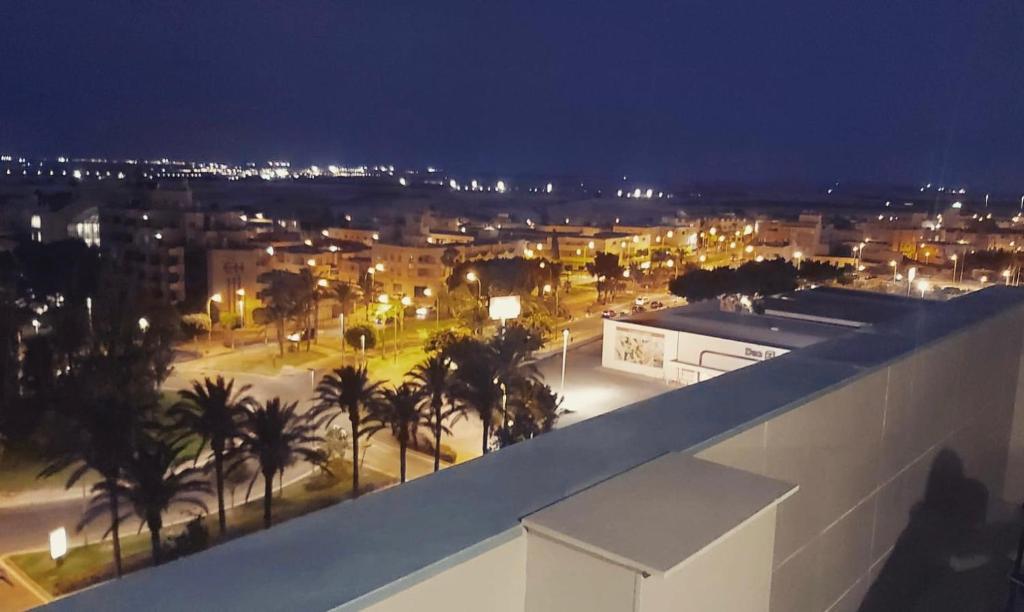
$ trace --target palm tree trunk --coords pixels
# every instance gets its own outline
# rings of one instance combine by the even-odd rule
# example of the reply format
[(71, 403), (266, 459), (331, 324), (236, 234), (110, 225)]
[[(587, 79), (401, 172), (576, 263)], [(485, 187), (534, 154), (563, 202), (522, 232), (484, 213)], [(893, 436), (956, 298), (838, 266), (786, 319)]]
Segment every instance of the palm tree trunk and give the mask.
[(271, 511), (273, 488), (273, 481), (274, 473), (272, 470), (270, 473), (264, 472), (264, 489), (263, 510), (264, 528), (268, 530), (271, 526)]
[(118, 505), (119, 499), (116, 490), (115, 479), (108, 478), (107, 482), (110, 499), (111, 531), (116, 576), (119, 578), (123, 575), (120, 541), (119, 536), (119, 509)]
[(489, 451), (488, 444), (490, 424), (487, 420), (482, 420), (482, 454), (487, 454)]
[(441, 406), (437, 404), (434, 409), (434, 435), (435, 439), (434, 448), (434, 472), (439, 471), (440, 458), (441, 454), (441, 433), (442, 431)]
[(161, 561), (160, 530), (160, 526), (149, 525), (151, 545), (152, 566), (160, 565)]
[(352, 444), (353, 462), (352, 494), (353, 498), (358, 497), (360, 492), (359, 483), (360, 468), (359, 461), (359, 444), (358, 425), (359, 427), (358, 416), (353, 419), (352, 410), (350, 407), (350, 422), (352, 429)]
[(284, 323), (283, 319), (279, 319), (276, 323), (277, 339), (280, 355), (283, 359), (284, 355)]
[(222, 537), (226, 532), (226, 514), (224, 498), (224, 491), (223, 458), (221, 452), (215, 452), (214, 456), (215, 476), (215, 484), (217, 492), (218, 512), (219, 529)]
[(407, 443), (403, 441), (400, 441), (400, 482), (402, 483), (406, 482), (406, 459)]

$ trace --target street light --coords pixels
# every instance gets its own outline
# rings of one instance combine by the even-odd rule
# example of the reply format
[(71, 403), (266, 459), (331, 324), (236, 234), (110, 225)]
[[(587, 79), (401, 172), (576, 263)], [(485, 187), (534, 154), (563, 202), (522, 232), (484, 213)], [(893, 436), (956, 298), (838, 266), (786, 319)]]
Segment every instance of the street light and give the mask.
[(245, 326), (245, 308), (244, 304), (245, 298), (246, 293), (244, 288), (241, 288), (236, 291), (236, 294), (239, 298), (238, 302), (238, 306), (240, 321), (240, 326), (244, 328)]
[(923, 280), (918, 281), (917, 286), (921, 293), (921, 297), (924, 298), (926, 293), (930, 288), (930, 284), (927, 280), (921, 279)]
[(897, 280), (898, 272), (898, 264), (896, 260), (890, 260), (888, 265), (893, 268), (893, 280), (894, 284)]
[(32, 319), (31, 323), (34, 329), (36, 335), (37, 334), (38, 335), (41, 325), (40, 321), (37, 319)]
[(150, 325), (149, 321), (145, 317), (141, 317), (138, 321), (138, 325), (140, 330), (144, 333), (149, 329)]
[(1012, 274), (1011, 270), (1008, 268), (1001, 273), (1004, 278), (1004, 284), (1008, 286), (1010, 281), (1010, 278)]
[(562, 357), (561, 372), (560, 395), (564, 396), (565, 375), (566, 371), (567, 353), (568, 344), (570, 333), (567, 328), (562, 331), (563, 338)]
[(215, 301), (218, 304), (222, 302), (222, 297), (220, 293), (215, 293), (208, 299), (208, 316), (209, 320), (208, 337), (208, 343), (212, 343), (212, 327), (213, 323), (212, 318), (212, 305)]
[(801, 251), (794, 251), (793, 255), (797, 262), (797, 270), (799, 270), (801, 265), (803, 254)]
[(917, 267), (912, 267), (908, 269), (907, 274), (908, 285), (907, 294), (909, 297), (911, 290), (912, 286), (917, 274)]

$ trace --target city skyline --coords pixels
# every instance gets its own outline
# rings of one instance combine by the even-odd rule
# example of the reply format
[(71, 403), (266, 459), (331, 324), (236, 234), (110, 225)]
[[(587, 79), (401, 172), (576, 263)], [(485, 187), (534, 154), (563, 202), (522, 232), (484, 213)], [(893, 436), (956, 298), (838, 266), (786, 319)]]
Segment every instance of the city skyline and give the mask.
[(529, 12), (500, 6), (477, 12), (465, 2), (436, 6), (344, 7), (327, 4), (222, 6), (183, 11), (170, 7), (117, 3), (86, 9), (61, 1), (21, 8), (4, 26), (5, 80), (18, 85), (0, 103), (0, 148), (35, 155), (92, 150), (111, 157), (289, 158), (296, 161), (380, 159), (406, 166), (438, 165), (451, 171), (636, 176), (646, 181), (769, 180), (961, 184), (988, 190), (1016, 190), (1016, 169), (1024, 160), (1019, 107), (1004, 103), (1020, 94), (1024, 73), (1015, 58), (1019, 17), (1009, 6), (975, 6), (946, 1), (906, 7), (802, 3), (788, 9), (721, 3), (680, 6), (541, 6)]

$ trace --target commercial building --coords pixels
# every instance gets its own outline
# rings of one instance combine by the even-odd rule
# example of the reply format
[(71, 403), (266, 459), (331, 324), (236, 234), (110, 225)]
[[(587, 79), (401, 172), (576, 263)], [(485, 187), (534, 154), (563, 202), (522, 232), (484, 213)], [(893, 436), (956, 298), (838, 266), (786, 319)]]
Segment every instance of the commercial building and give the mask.
[(876, 323), (928, 307), (928, 303), (900, 297), (837, 289), (819, 288), (775, 296), (744, 305), (737, 300), (712, 300), (670, 309), (648, 312), (621, 319), (604, 319), (602, 367), (659, 379), (671, 384), (690, 385), (845, 334), (850, 328)]
[[(1024, 292), (996, 286), (842, 335), (715, 379), (666, 393), (396, 487), (342, 503), (174, 562), (51, 603), (53, 610), (108, 609), (174, 610), (186, 606), (211, 610), (492, 610), (500, 612), (706, 610), (800, 612), (856, 610), (880, 580), (900, 580), (901, 555), (919, 543), (921, 509), (937, 513), (935, 520), (964, 520), (936, 501), (970, 490), (1019, 504), (1024, 498)], [(954, 571), (940, 577), (954, 589), (965, 584)], [(1014, 536), (998, 551), (1012, 549)]]

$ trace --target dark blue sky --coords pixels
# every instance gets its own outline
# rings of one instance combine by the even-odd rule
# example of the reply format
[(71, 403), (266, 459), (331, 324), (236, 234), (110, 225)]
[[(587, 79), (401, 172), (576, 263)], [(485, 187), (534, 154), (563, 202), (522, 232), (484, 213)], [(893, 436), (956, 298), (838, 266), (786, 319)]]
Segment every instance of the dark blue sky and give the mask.
[(981, 189), (1024, 189), (1024, 2), (1020, 0), (548, 0), (509, 2), (485, 0), (326, 2), (95, 2), (40, 0), (4, 3), (0, 25), (0, 151), (46, 155), (158, 156), (236, 160), (286, 158), (298, 161), (387, 162), (502, 172), (626, 173), (653, 178), (935, 181)]

